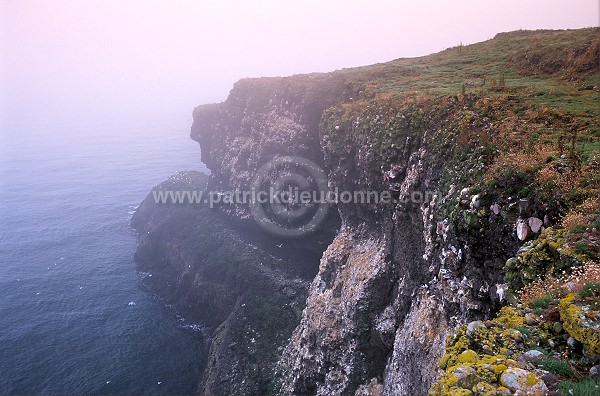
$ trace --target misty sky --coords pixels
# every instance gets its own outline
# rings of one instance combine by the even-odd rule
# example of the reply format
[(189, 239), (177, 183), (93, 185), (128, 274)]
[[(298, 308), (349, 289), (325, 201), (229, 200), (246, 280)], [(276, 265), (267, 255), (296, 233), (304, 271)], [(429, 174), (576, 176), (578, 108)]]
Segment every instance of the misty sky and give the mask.
[(401, 57), (425, 55), (462, 43), (468, 44), (492, 38), (496, 33), (519, 29), (598, 27), (599, 13), (597, 0), (479, 0), (475, 1), (325, 0), (187, 1), (117, 0), (0, 0), (0, 104), (2, 113), (11, 117), (19, 113), (48, 119), (92, 116), (155, 115), (189, 115), (194, 105), (224, 100), (234, 82), (243, 77), (280, 75), (331, 70), (386, 61)]

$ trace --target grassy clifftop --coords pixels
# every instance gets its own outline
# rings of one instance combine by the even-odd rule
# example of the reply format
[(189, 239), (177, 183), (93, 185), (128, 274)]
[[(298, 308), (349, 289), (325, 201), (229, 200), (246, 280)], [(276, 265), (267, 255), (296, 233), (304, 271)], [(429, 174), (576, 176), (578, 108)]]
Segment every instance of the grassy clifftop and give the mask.
[(600, 28), (565, 31), (521, 31), (498, 34), (494, 39), (472, 45), (454, 47), (426, 57), (397, 60), (383, 64), (341, 71), (356, 90), (356, 98), (326, 111), (321, 127), (322, 140), (333, 165), (354, 149), (363, 173), (354, 179), (380, 188), (399, 168), (396, 164), (409, 145), (418, 141), (445, 164), (437, 186), (446, 203), (436, 215), (463, 237), (470, 235), (475, 242), (496, 235), (488, 231), (497, 218), (514, 224), (514, 236), (522, 247), (503, 269), (512, 307), (505, 307), (495, 320), (472, 322), (457, 329), (448, 341), (447, 352), (440, 363), (445, 375), (430, 389), (431, 394), (549, 394), (598, 394), (599, 275), (600, 245)]
[[(511, 394), (512, 379), (521, 375), (535, 387), (543, 375), (523, 373), (540, 368), (518, 364), (522, 354), (534, 348), (513, 330), (524, 322), (524, 314), (549, 315), (566, 330), (542, 330), (560, 348), (545, 350), (549, 358), (568, 350), (569, 333), (580, 351), (589, 331), (580, 329), (573, 310), (550, 308), (540, 313), (518, 298), (563, 300), (570, 294), (536, 295), (540, 282), (561, 282), (578, 268), (598, 261), (600, 254), (600, 203), (600, 152), (599, 87), (600, 27), (569, 31), (522, 31), (500, 34), (484, 43), (453, 47), (434, 55), (327, 73), (238, 81), (224, 103), (196, 108), (191, 136), (202, 144), (202, 159), (212, 171), (210, 188), (229, 190), (247, 185), (262, 164), (279, 154), (301, 156), (314, 160), (328, 172), (329, 183), (343, 191), (390, 191), (394, 197), (417, 192), (434, 192), (435, 198), (427, 205), (415, 202), (349, 204), (336, 206), (352, 246), (368, 246), (355, 254), (387, 252), (380, 271), (373, 264), (361, 266), (362, 292), (355, 297), (356, 283), (342, 281), (353, 277), (357, 268), (342, 251), (329, 254), (330, 265), (323, 265), (310, 289), (307, 309), (285, 351), (293, 360), (282, 359), (282, 387), (292, 393), (352, 393), (364, 385), (386, 389), (383, 394), (425, 394), (439, 375), (436, 360), (442, 356), (444, 334), (459, 323), (491, 319), (510, 296), (511, 310), (504, 310), (497, 321), (490, 320), (479, 332), (494, 339), (473, 338), (456, 346), (461, 330), (449, 341), (445, 375), (432, 391), (438, 394)], [(582, 377), (594, 360), (593, 356), (576, 366)], [(428, 325), (437, 337), (412, 337)], [(495, 350), (491, 342), (511, 342), (509, 350)], [(242, 205), (226, 213), (245, 218)], [(465, 366), (458, 374), (468, 379), (459, 383), (453, 369)], [(593, 307), (586, 296), (580, 308)], [(542, 392), (559, 388), (540, 384)], [(373, 353), (373, 339), (382, 339)], [(321, 312), (332, 312), (325, 322)], [(510, 378), (500, 378), (509, 369)]]
[(492, 99), (508, 95), (514, 95), (531, 103), (558, 110), (576, 118), (577, 127), (586, 130), (579, 139), (593, 142), (586, 150), (599, 149), (598, 140), (600, 136), (600, 103), (599, 99), (600, 77), (600, 28), (557, 31), (552, 30), (520, 31), (499, 34), (491, 40), (467, 46), (460, 45), (435, 54), (417, 58), (399, 59), (386, 63), (358, 68), (343, 70), (355, 85), (362, 88), (362, 94), (368, 97), (388, 93), (417, 93), (435, 96), (471, 93)]
[[(513, 237), (521, 247), (503, 269), (512, 307), (504, 308), (497, 319), (461, 327), (450, 338), (441, 366), (446, 373), (431, 390), (431, 394), (515, 394), (550, 394), (554, 391), (582, 395), (597, 392), (598, 361), (598, 263), (600, 259), (600, 28), (566, 31), (520, 31), (500, 34), (487, 42), (451, 48), (426, 57), (397, 60), (383, 64), (339, 71), (345, 74), (356, 95), (351, 100), (327, 110), (321, 121), (321, 138), (331, 175), (346, 187), (393, 188), (394, 179), (406, 171), (403, 157), (417, 146), (427, 149), (429, 166), (438, 161), (444, 165), (430, 177), (443, 199), (437, 209), (438, 231), (449, 226), (461, 240), (476, 248), (470, 265), (481, 265), (476, 257), (498, 238), (507, 238), (499, 233), (497, 223), (503, 222), (513, 227)], [(373, 215), (366, 209), (365, 220)], [(496, 256), (508, 253), (499, 249)]]

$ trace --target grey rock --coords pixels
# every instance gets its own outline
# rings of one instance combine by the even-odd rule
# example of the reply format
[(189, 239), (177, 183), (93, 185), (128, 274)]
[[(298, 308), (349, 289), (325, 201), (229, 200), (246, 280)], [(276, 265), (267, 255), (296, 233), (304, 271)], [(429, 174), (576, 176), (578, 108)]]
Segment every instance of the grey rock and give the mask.
[(553, 330), (558, 334), (562, 333), (563, 329), (561, 322), (556, 322), (553, 326)]
[(487, 328), (483, 322), (479, 321), (473, 321), (468, 324), (466, 333), (468, 337), (472, 337), (478, 330), (483, 329), (487, 329)]
[(526, 394), (545, 394), (548, 390), (547, 386), (542, 380), (533, 373), (529, 371), (514, 367), (510, 367), (501, 375), (501, 384), (514, 392), (522, 392)]
[(517, 258), (516, 257), (512, 257), (506, 261), (505, 267), (508, 269), (512, 269), (516, 267), (517, 262)]
[(537, 350), (529, 350), (523, 354), (523, 358), (527, 361), (529, 362), (536, 363), (538, 362), (545, 357), (545, 354)]
[(471, 198), (470, 208), (474, 210), (478, 210), (479, 209), (481, 205), (480, 196), (478, 193)]
[(600, 376), (600, 366), (598, 365), (592, 366), (589, 372), (590, 377), (595, 378), (599, 378)]
[[(394, 349), (384, 375), (385, 395), (405, 395), (426, 394), (430, 386), (439, 376), (439, 369), (438, 362), (445, 352), (446, 338), (453, 328), (447, 321), (440, 302), (428, 296), (423, 292), (419, 292), (420, 299), (410, 310), (403, 324), (397, 330), (394, 342)], [(434, 361), (435, 366), (429, 366), (425, 364), (414, 365), (416, 356), (422, 362)], [(423, 345), (431, 345), (431, 348), (423, 348)]]
[(532, 232), (537, 233), (539, 233), (543, 225), (543, 221), (541, 219), (534, 217), (530, 217), (528, 220), (528, 224)]
[(478, 380), (477, 371), (471, 367), (467, 366), (460, 366), (453, 370), (452, 373), (458, 380), (457, 385), (464, 388), (470, 388), (476, 384), (474, 382)]
[(519, 210), (519, 216), (523, 218), (528, 217), (530, 212), (530, 200), (526, 198), (524, 198), (519, 200), (518, 204)]
[(490, 210), (493, 214), (497, 216), (500, 215), (501, 211), (501, 207), (499, 204), (495, 203), (494, 204), (490, 206)]
[(552, 386), (556, 384), (560, 381), (560, 378), (556, 375), (552, 373), (545, 373), (542, 377), (542, 379), (546, 385), (551, 386)]
[(516, 230), (517, 236), (519, 240), (524, 241), (531, 235), (531, 230), (528, 224), (522, 221), (518, 222), (516, 226)]
[(531, 313), (527, 313), (525, 316), (525, 320), (527, 324), (531, 326), (536, 324), (539, 322), (539, 318), (535, 315)]

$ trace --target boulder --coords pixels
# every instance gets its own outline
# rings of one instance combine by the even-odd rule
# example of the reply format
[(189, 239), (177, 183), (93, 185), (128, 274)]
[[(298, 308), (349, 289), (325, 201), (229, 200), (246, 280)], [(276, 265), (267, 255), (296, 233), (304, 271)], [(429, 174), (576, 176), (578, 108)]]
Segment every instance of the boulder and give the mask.
[(527, 313), (525, 316), (525, 320), (528, 325), (532, 326), (538, 323), (540, 319), (539, 317), (532, 313)]
[(517, 236), (520, 241), (525, 241), (531, 234), (531, 230), (528, 224), (524, 222), (520, 221), (521, 222), (518, 222), (516, 226), (516, 230)]
[(544, 223), (541, 219), (534, 217), (530, 217), (528, 220), (528, 224), (532, 232), (537, 233), (539, 233)]
[(463, 388), (467, 388), (468, 389), (474, 386), (478, 382), (478, 378), (477, 371), (471, 367), (467, 366), (459, 366), (452, 371), (452, 375), (457, 378), (457, 385)]
[(591, 304), (583, 300), (576, 293), (572, 293), (560, 300), (559, 307), (560, 315), (564, 330), (568, 333), (569, 337), (567, 342), (570, 347), (574, 349), (578, 347), (578, 343), (582, 343), (587, 351), (594, 356), (600, 355), (600, 312)]
[(529, 362), (536, 363), (538, 362), (545, 357), (545, 354), (537, 350), (529, 350), (523, 354), (523, 358), (527, 361)]
[(470, 208), (474, 210), (478, 210), (480, 208), (481, 204), (480, 196), (478, 193), (471, 198)]
[(493, 214), (497, 216), (501, 214), (501, 207), (498, 203), (494, 203), (494, 204), (490, 206), (490, 210)]
[(483, 329), (487, 329), (486, 325), (483, 322), (479, 321), (473, 321), (468, 324), (467, 327), (466, 333), (468, 337), (472, 337), (478, 330)]
[(510, 367), (501, 375), (501, 383), (512, 391), (515, 392), (520, 392), (526, 394), (544, 395), (547, 393), (548, 389), (544, 382), (532, 372), (522, 369), (514, 367)]

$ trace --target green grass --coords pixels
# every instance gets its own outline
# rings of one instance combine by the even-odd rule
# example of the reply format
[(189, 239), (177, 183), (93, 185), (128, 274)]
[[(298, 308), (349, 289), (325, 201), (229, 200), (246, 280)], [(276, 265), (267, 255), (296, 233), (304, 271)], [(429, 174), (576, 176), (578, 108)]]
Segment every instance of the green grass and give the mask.
[(518, 331), (523, 335), (523, 337), (527, 339), (528, 338), (531, 336), (531, 332), (529, 328), (520, 326), (514, 327), (516, 328), (514, 329)]
[(590, 137), (588, 141), (579, 142), (578, 147), (581, 153), (582, 158), (584, 162), (588, 162), (595, 154), (600, 153), (600, 140), (594, 140), (595, 138), (597, 139), (600, 134), (600, 129), (593, 132), (594, 137)]
[[(463, 85), (465, 93), (493, 99), (510, 95), (534, 105), (557, 109), (576, 119), (581, 128), (577, 142), (585, 163), (591, 156), (600, 152), (600, 99), (598, 91), (600, 84), (600, 74), (599, 70), (580, 72), (572, 59), (581, 59), (573, 55), (591, 50), (600, 35), (600, 27), (574, 30), (550, 31), (546, 30), (520, 31), (498, 34), (495, 38), (471, 45), (453, 47), (432, 55), (414, 58), (403, 58), (380, 64), (337, 71), (345, 76), (350, 85), (366, 97), (379, 93), (393, 94), (411, 92), (432, 95), (450, 95), (463, 96)], [(549, 131), (567, 136), (570, 131), (560, 131), (549, 123)], [(505, 79), (505, 86), (500, 87), (501, 79)]]
[(555, 374), (565, 377), (575, 377), (576, 374), (568, 362), (558, 359), (550, 357), (542, 360), (539, 362), (539, 366)]
[(578, 241), (574, 246), (574, 250), (576, 253), (583, 254), (587, 254), (589, 249), (588, 246), (587, 242), (583, 241)]
[(546, 309), (551, 302), (556, 301), (557, 300), (551, 297), (545, 297), (543, 298), (537, 299), (532, 302), (531, 302), (530, 306), (533, 308), (537, 308)]
[(584, 285), (583, 289), (581, 290), (579, 294), (583, 297), (595, 297), (600, 296), (600, 284), (598, 283), (589, 283)]
[(581, 381), (575, 381), (567, 380), (563, 381), (558, 385), (562, 395), (583, 396), (596, 396), (600, 394), (600, 381), (592, 379), (588, 379)]
[(577, 225), (570, 230), (571, 234), (583, 234), (586, 230), (587, 229), (586, 225)]
[(582, 86), (597, 86), (600, 80), (596, 73), (591, 74), (582, 81), (575, 82), (560, 78), (561, 69), (554, 75), (545, 74), (535, 70), (536, 64), (526, 65), (510, 60), (524, 51), (541, 53), (547, 62), (558, 53), (568, 57), (573, 49), (589, 47), (598, 36), (598, 28), (565, 31), (520, 31), (497, 35), (494, 39), (467, 46), (450, 48), (432, 55), (415, 58), (403, 58), (377, 65), (342, 70), (343, 72), (361, 83), (367, 82), (380, 91), (408, 91), (417, 90), (443, 94), (461, 93), (463, 83), (467, 83), (466, 92), (484, 92), (491, 96), (503, 94), (503, 89), (496, 93), (490, 90), (495, 80), (497, 88), (503, 75), (507, 91), (516, 91), (538, 103), (543, 103), (550, 107), (555, 107), (577, 115), (590, 111), (589, 118), (598, 116), (598, 93), (592, 89), (581, 90)]

